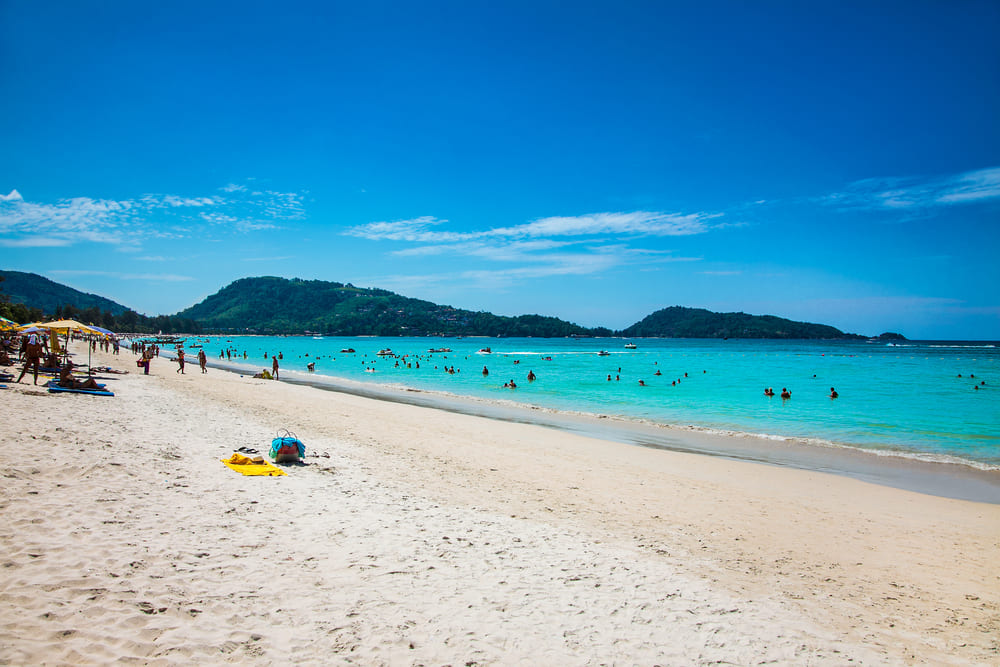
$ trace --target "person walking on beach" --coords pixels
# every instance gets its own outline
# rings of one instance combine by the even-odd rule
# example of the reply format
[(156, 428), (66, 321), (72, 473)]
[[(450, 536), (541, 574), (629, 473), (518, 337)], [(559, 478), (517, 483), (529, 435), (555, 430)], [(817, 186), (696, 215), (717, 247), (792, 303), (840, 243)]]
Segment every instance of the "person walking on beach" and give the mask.
[(279, 366), (277, 357), (272, 356), (272, 375), (274, 380), (279, 380)]
[(23, 354), (25, 361), (24, 366), (17, 380), (18, 384), (27, 372), (29, 366), (33, 368), (33, 372), (34, 384), (37, 385), (38, 373), (40, 361), (42, 357), (42, 347), (40, 343), (38, 334), (31, 334), (24, 346)]
[(184, 352), (183, 349), (178, 349), (178, 355), (177, 360), (179, 364), (179, 368), (174, 373), (178, 372), (182, 374), (185, 374), (184, 368), (185, 364)]
[(200, 368), (202, 373), (207, 373), (206, 365), (207, 363), (207, 357), (203, 349), (200, 349), (198, 355), (198, 359)]

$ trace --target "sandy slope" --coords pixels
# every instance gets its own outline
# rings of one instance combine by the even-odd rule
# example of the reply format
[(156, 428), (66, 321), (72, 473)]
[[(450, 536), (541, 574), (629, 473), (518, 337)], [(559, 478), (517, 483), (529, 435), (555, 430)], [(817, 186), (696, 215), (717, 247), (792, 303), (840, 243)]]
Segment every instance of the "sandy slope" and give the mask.
[[(472, 664), (805, 664), (1000, 664), (1000, 507), (920, 495), (833, 476), (627, 446), (527, 425), (506, 423), (215, 372), (175, 374), (173, 365), (158, 359), (149, 378), (134, 373), (110, 381), (116, 398), (48, 394), (24, 384), (0, 395), (6, 469), (0, 492), (0, 662), (15, 664), (125, 662), (141, 663)], [(315, 456), (280, 478), (243, 478), (218, 462), (241, 445), (265, 450), (275, 430), (295, 430)], [(99, 360), (134, 371), (131, 354)]]

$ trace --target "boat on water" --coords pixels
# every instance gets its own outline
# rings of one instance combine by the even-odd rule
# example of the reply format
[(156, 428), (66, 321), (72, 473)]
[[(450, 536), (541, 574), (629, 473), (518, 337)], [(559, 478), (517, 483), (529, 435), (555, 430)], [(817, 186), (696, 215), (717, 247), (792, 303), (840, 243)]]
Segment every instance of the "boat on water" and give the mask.
[(345, 348), (340, 350), (341, 353), (354, 353), (357, 351), (353, 348)]
[(393, 355), (393, 354), (392, 350), (388, 348), (385, 348), (378, 351), (377, 355), (384, 356), (389, 356)]
[(432, 348), (427, 351), (430, 353), (439, 353), (452, 352), (452, 350), (453, 349), (444, 347), (445, 348)]
[(636, 344), (632, 343), (627, 343), (623, 346), (627, 349), (637, 349), (637, 348)]
[(483, 354), (491, 354), (492, 352), (491, 347), (487, 347), (485, 348), (481, 348), (478, 352), (478, 353)]
[(609, 352), (605, 350), (602, 350), (597, 353), (599, 357), (600, 356), (610, 356), (610, 352)]

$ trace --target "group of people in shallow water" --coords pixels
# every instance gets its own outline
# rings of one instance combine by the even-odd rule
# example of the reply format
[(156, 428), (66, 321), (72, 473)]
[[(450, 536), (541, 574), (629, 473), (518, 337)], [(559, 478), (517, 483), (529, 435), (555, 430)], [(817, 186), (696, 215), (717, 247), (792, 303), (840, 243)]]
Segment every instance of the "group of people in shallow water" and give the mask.
[[(781, 399), (791, 399), (791, 393), (788, 389), (783, 387), (780, 394)], [(839, 398), (839, 394), (834, 387), (830, 387), (829, 398), (834, 399)], [(770, 397), (776, 396), (772, 387), (766, 387), (764, 391), (764, 395)]]
[[(420, 368), (419, 358), (427, 361), (432, 356), (416, 355), (393, 355), (388, 355), (395, 359), (395, 367)], [(220, 359), (245, 358), (249, 356), (246, 351), (239, 352), (234, 348), (228, 348), (220, 351)], [(766, 387), (763, 394), (769, 397), (778, 396), (786, 400), (791, 399), (791, 391), (785, 387), (778, 393), (771, 387)], [(278, 359), (283, 358), (283, 354), (271, 355), (265, 352), (264, 358), (271, 356), (272, 362), (271, 374), (274, 379), (278, 379)], [(609, 374), (605, 377), (607, 381), (620, 381), (622, 369), (620, 367), (617, 374)], [(206, 372), (204, 352), (199, 350), (198, 357), (202, 372)], [(453, 365), (443, 367), (444, 372), (453, 375), (461, 371)], [(365, 365), (368, 372), (375, 372), (373, 360), (369, 369), (369, 361), (366, 354), (361, 363)], [(682, 376), (671, 381), (671, 386), (676, 386), (690, 376), (685, 372)], [(830, 387), (828, 397), (832, 399), (839, 399), (839, 393), (834, 387)], [(516, 382), (512, 379), (503, 384), (503, 388), (517, 388)], [(177, 372), (183, 373), (183, 354), (178, 354), (179, 367)], [(529, 371), (526, 379), (530, 382), (536, 381), (537, 377), (533, 371)], [(483, 366), (482, 371), (483, 377), (488, 377), (490, 372), (487, 366)], [(974, 389), (978, 390), (986, 385), (985, 380), (974, 385)], [(315, 371), (315, 361), (307, 364), (309, 371)], [(645, 380), (639, 378), (638, 385), (644, 387), (648, 386)], [(652, 374), (657, 377), (661, 377), (663, 373), (658, 369)], [(553, 357), (544, 357), (543, 360), (551, 361)], [(512, 364), (519, 364), (520, 360), (515, 359)], [(158, 355), (159, 350), (154, 348), (153, 352)], [(965, 377), (975, 378), (974, 373)], [(351, 350), (342, 350), (342, 352), (355, 352)], [(962, 373), (958, 375), (959, 379), (963, 377)], [(316, 355), (315, 359), (323, 358)], [(135, 343), (132, 348), (135, 352)], [(310, 357), (309, 353), (303, 356)], [(434, 368), (439, 369), (436, 364)]]

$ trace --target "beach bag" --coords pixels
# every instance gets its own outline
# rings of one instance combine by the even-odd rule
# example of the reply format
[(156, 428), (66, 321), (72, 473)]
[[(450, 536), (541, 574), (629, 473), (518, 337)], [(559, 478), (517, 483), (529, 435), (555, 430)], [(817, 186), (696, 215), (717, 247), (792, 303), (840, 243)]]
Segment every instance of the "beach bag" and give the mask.
[(276, 462), (292, 462), (297, 461), (305, 456), (305, 445), (292, 433), (286, 429), (282, 429), (277, 432), (277, 436), (272, 441), (269, 456)]

